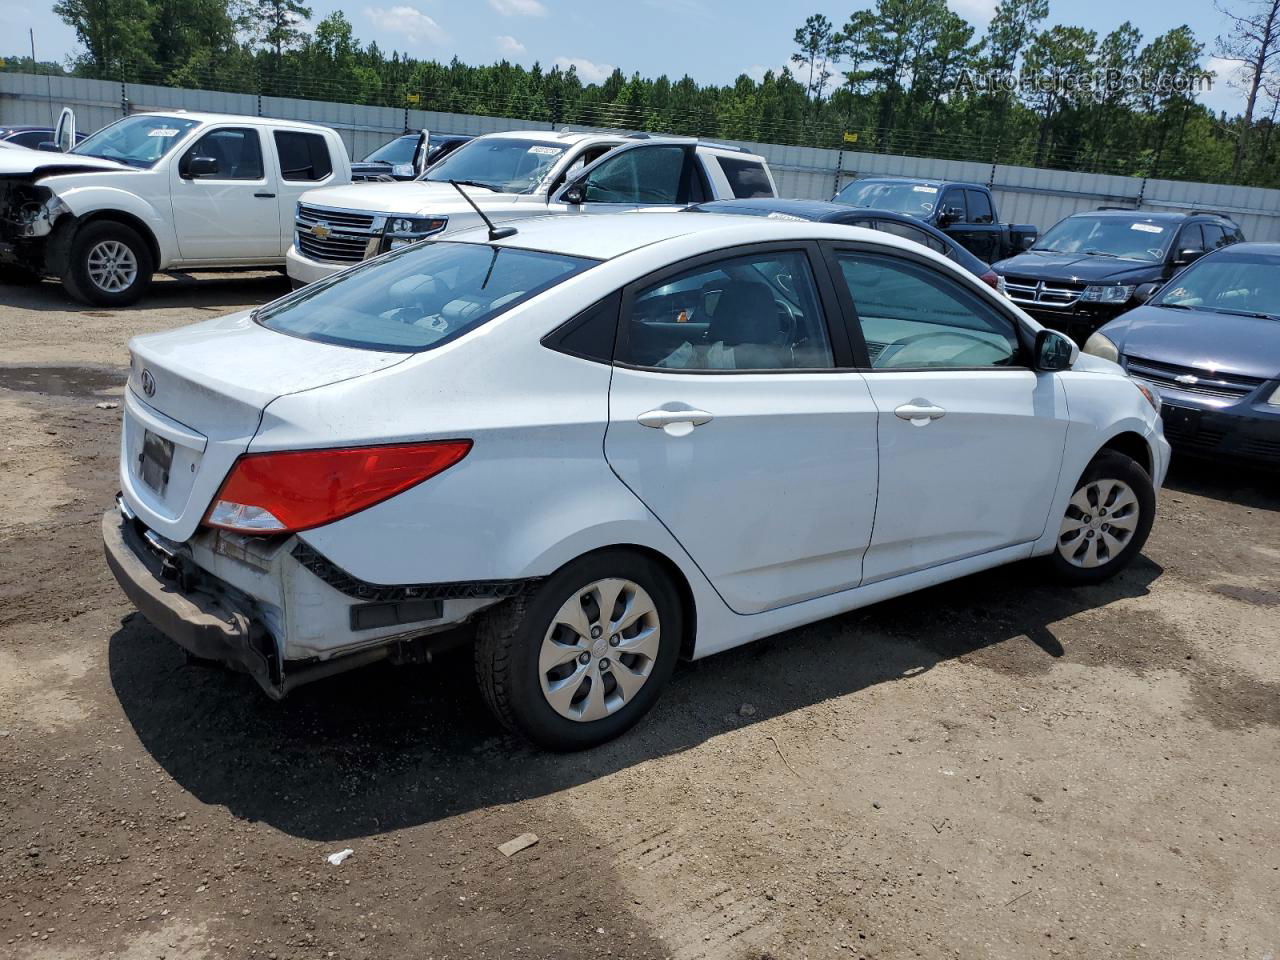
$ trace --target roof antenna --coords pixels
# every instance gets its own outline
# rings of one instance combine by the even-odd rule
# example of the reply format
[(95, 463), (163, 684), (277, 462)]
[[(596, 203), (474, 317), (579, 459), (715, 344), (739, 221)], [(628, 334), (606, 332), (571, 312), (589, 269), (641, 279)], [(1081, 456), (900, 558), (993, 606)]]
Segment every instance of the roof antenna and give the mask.
[(488, 238), (491, 242), (516, 235), (518, 231), (515, 227), (497, 227), (464, 190), (456, 180), (450, 179), (450, 183), (462, 196), (484, 222), (488, 228)]

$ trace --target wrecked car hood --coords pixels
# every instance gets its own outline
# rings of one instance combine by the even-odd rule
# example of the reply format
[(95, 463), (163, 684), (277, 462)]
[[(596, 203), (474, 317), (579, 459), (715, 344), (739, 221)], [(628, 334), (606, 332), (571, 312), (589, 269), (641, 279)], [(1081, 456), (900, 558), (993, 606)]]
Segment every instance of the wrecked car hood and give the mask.
[(130, 166), (113, 161), (85, 155), (66, 154), (32, 150), (20, 151), (7, 151), (0, 151), (0, 178), (15, 178), (35, 180), (63, 174), (102, 171), (120, 172), (135, 170)]

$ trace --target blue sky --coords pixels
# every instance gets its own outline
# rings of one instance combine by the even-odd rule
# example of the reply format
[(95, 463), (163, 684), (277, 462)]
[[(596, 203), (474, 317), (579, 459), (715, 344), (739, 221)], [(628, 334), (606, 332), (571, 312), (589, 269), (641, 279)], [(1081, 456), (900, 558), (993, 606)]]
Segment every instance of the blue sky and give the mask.
[[(599, 80), (617, 66), (627, 72), (678, 77), (687, 72), (701, 83), (729, 83), (743, 71), (757, 77), (788, 62), (793, 31), (810, 12), (822, 12), (841, 25), (855, 3), (782, 4), (774, 0), (591, 0), (465, 0), (360, 0), (353, 4), (312, 0), (315, 21), (336, 9), (344, 9), (361, 41), (376, 40), (382, 47), (447, 61), (455, 54), (466, 63), (488, 63), (503, 58), (519, 63), (574, 64), (585, 81)], [(1132, 0), (1124, 5), (1108, 0), (1050, 0), (1050, 23), (1080, 24), (1103, 35), (1127, 18), (1139, 28), (1146, 40), (1185, 22), (1211, 50), (1215, 35), (1226, 30), (1226, 20), (1205, 0)], [(42, 59), (62, 58), (76, 49), (74, 32), (59, 20), (46, 0), (6, 0), (0, 13), (0, 34), (7, 38), (5, 53), (26, 52), (26, 30), (35, 28), (37, 55)], [(1220, 73), (1214, 90), (1200, 97), (1211, 108), (1235, 113), (1243, 110), (1243, 96), (1226, 82), (1227, 63), (1207, 62)], [(947, 0), (954, 10), (984, 29), (996, 0)]]

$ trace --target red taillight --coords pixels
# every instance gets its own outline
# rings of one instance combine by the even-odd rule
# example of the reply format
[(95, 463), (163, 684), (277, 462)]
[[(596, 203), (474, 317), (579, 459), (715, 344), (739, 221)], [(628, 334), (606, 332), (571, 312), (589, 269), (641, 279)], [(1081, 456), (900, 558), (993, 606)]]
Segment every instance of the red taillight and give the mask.
[(981, 280), (997, 290), (1000, 290), (999, 276), (993, 271), (990, 270), (980, 276)]
[(406, 444), (248, 454), (239, 458), (221, 487), (204, 519), (206, 525), (240, 532), (266, 534), (304, 530), (343, 518), (402, 492), (458, 463), (472, 449), (470, 439)]

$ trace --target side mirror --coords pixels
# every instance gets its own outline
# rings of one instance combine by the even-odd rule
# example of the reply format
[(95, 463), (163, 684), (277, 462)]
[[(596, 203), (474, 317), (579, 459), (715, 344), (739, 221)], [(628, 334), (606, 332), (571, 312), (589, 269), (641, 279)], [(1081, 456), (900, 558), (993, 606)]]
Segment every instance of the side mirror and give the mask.
[(1020, 248), (1023, 251), (1029, 250), (1034, 244), (1037, 238), (1038, 237), (1029, 235), (1021, 237)]
[(580, 205), (584, 203), (586, 198), (586, 185), (584, 181), (578, 179), (564, 188), (560, 196), (560, 201), (570, 205)]
[(193, 178), (213, 176), (219, 174), (219, 164), (217, 158), (196, 155), (189, 158), (185, 165), (185, 174), (189, 177)]
[(56, 142), (52, 141), (43, 141), (38, 144), (37, 149), (41, 151), (52, 152), (61, 152)]
[(1034, 348), (1034, 366), (1037, 371), (1051, 372), (1070, 369), (1078, 357), (1079, 349), (1073, 341), (1057, 331), (1042, 329), (1037, 333)]
[(1135, 289), (1133, 296), (1133, 300), (1139, 304), (1146, 303), (1157, 293), (1160, 288), (1160, 283), (1149, 282), (1138, 285)]
[(958, 208), (951, 206), (946, 206), (939, 212), (938, 222), (939, 226), (948, 226), (961, 220), (962, 219), (961, 212)]
[(1206, 251), (1201, 249), (1189, 248), (1179, 250), (1174, 260), (1174, 264), (1179, 266), (1188, 264), (1203, 256)]

